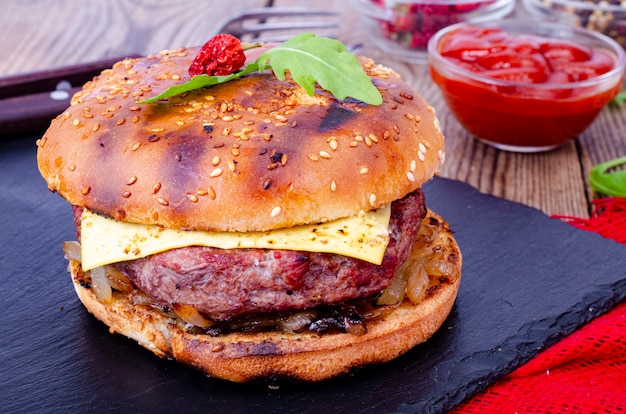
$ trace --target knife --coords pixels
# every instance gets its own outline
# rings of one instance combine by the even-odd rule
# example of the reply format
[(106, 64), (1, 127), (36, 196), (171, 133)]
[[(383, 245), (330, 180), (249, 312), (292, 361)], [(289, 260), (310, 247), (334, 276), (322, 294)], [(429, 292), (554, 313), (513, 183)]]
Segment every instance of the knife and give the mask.
[(91, 80), (103, 70), (111, 67), (115, 63), (128, 57), (133, 58), (139, 55), (131, 55), (127, 56), (107, 58), (102, 60), (63, 67), (55, 69), (1, 77), (0, 82), (0, 138), (42, 132), (49, 126), (51, 120), (64, 111), (70, 104), (70, 100), (74, 93), (81, 89), (83, 84)]

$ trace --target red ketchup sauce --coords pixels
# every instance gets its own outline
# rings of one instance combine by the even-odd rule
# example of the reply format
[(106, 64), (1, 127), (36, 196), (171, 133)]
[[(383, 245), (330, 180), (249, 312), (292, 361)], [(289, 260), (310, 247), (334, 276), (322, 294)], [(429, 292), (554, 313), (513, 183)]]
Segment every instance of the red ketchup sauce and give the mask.
[(583, 46), (572, 41), (524, 34), (511, 34), (498, 27), (481, 27), (465, 26), (447, 34), (439, 42), (438, 49), (442, 57), (452, 64), (476, 74), (504, 82), (488, 83), (443, 69), (439, 64), (431, 64), (431, 76), (441, 89), (448, 105), (459, 121), (471, 133), (494, 144), (513, 147), (531, 147), (545, 149), (556, 146), (575, 137), (585, 130), (605, 105), (619, 92), (621, 81), (608, 85), (604, 82), (599, 85), (585, 85), (576, 83), (595, 78), (612, 70), (617, 60), (608, 52)]

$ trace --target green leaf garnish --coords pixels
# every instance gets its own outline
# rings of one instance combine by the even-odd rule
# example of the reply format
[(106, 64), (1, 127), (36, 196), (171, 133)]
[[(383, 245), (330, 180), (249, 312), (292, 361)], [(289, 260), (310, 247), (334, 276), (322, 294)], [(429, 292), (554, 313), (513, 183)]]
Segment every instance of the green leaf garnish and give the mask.
[(363, 69), (355, 55), (349, 52), (341, 42), (333, 39), (318, 37), (311, 33), (303, 33), (293, 37), (287, 41), (263, 53), (256, 61), (249, 64), (243, 69), (225, 76), (196, 75), (186, 82), (169, 88), (159, 95), (137, 103), (146, 104), (194, 90), (227, 82), (254, 72), (261, 72), (270, 67), (279, 80), (284, 80), (286, 71), (290, 72), (292, 77), (310, 96), (314, 95), (316, 81), (324, 89), (330, 92), (339, 100), (350, 97), (372, 105), (382, 105), (382, 96)]
[(590, 183), (591, 187), (596, 191), (606, 195), (620, 197), (626, 197), (626, 170), (621, 170), (610, 172), (608, 171), (626, 163), (626, 157), (621, 157), (597, 165), (592, 168), (589, 175)]
[(610, 106), (614, 107), (618, 107), (621, 103), (626, 101), (626, 91), (621, 91), (623, 92), (619, 92), (609, 103)]

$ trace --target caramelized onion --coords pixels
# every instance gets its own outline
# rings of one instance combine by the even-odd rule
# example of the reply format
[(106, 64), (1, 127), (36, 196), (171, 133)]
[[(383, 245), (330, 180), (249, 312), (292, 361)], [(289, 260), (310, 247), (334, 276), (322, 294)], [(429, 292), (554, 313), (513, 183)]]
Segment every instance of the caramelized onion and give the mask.
[(94, 290), (96, 296), (98, 300), (104, 303), (110, 303), (112, 299), (112, 289), (110, 285), (106, 276), (105, 271), (103, 267), (97, 267), (90, 271), (92, 286)]
[(429, 276), (424, 267), (420, 266), (416, 266), (415, 270), (409, 277), (407, 281), (406, 288), (406, 294), (410, 301), (414, 305), (420, 302), (423, 298), (426, 292), (429, 282)]
[(199, 327), (206, 328), (210, 327), (213, 323), (213, 322), (205, 318), (191, 305), (185, 304), (175, 303), (173, 307), (174, 312), (183, 320), (188, 323)]
[(70, 260), (76, 261), (80, 263), (82, 261), (81, 254), (81, 248), (80, 244), (76, 241), (67, 241), (63, 243), (63, 248), (62, 248), (66, 258)]
[(110, 265), (105, 265), (104, 268), (109, 283), (113, 289), (123, 292), (127, 293), (132, 291), (134, 287), (130, 279), (125, 275), (117, 270), (117, 269)]
[(279, 327), (284, 331), (290, 333), (298, 333), (304, 331), (313, 321), (317, 316), (317, 312), (310, 310), (296, 313), (290, 316), (284, 320), (279, 322)]

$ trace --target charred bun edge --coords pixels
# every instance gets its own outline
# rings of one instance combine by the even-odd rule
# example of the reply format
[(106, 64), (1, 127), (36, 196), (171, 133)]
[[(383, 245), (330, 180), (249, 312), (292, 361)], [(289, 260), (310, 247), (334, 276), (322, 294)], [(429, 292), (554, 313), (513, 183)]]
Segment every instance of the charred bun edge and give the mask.
[(444, 139), (434, 109), (392, 70), (365, 58), (360, 58), (363, 67), (383, 96), (383, 105), (374, 106), (350, 99), (338, 101), (319, 87), (312, 98), (289, 77), (283, 82), (270, 73), (252, 74), (234, 81), (194, 91), (153, 104), (138, 105), (137, 101), (159, 94), (168, 87), (188, 80), (187, 69), (195, 54), (195, 49), (179, 49), (148, 57), (121, 61), (89, 82), (73, 97), (71, 106), (56, 118), (38, 144), (38, 166), (50, 189), (57, 192), (70, 203), (119, 220), (174, 228), (221, 231), (261, 231), (342, 218), (385, 205), (415, 190), (435, 175), (444, 158)]
[(81, 285), (77, 274), (81, 271), (79, 262), (71, 261), (69, 266), (77, 295), (88, 311), (109, 327), (112, 333), (118, 333), (134, 340), (160, 357), (169, 358), (196, 368), (212, 377), (238, 382), (271, 382), (277, 379), (301, 382), (319, 381), (342, 375), (362, 366), (388, 362), (428, 339), (440, 328), (452, 309), (460, 285), (462, 261), (461, 253), (446, 222), (429, 210), (426, 220), (437, 219), (440, 223), (439, 236), (433, 242), (451, 258), (458, 275), (454, 281), (437, 279), (424, 300), (413, 306), (407, 299), (389, 315), (368, 323), (368, 333), (358, 336), (344, 333), (334, 334), (236, 333), (215, 337), (182, 332), (176, 327), (176, 323), (149, 306), (134, 306), (126, 293), (114, 292), (112, 303), (106, 304), (98, 301), (92, 288)]

